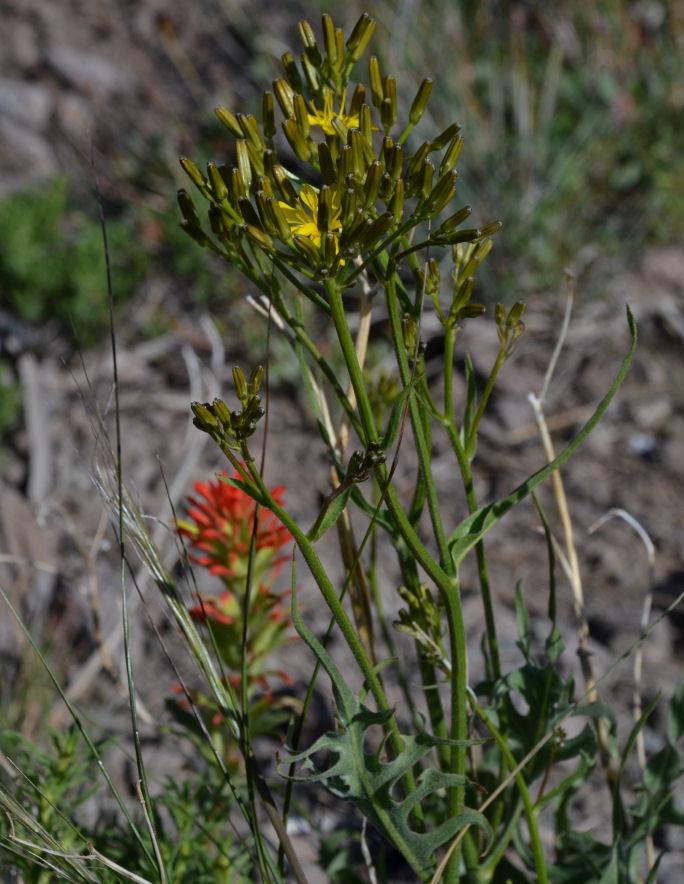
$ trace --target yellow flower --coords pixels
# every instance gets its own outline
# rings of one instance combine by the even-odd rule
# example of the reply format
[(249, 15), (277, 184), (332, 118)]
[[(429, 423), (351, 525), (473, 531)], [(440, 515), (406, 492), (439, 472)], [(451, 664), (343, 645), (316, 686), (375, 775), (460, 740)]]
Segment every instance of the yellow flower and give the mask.
[(313, 101), (311, 103), (312, 113), (307, 114), (308, 119), (310, 126), (317, 126), (321, 128), (325, 134), (334, 135), (335, 131), (332, 124), (333, 118), (338, 117), (347, 129), (359, 127), (359, 114), (346, 114), (344, 111), (346, 100), (346, 89), (341, 98), (339, 113), (333, 110), (333, 92), (326, 89), (323, 110), (319, 111)]
[[(318, 191), (312, 186), (308, 184), (302, 184), (299, 194), (298, 204), (294, 206), (279, 200), (279, 205), (287, 222), (290, 226), (293, 235), (301, 235), (309, 238), (318, 249), (321, 245), (321, 232), (318, 228), (318, 220), (319, 202)], [(330, 223), (330, 231), (334, 233), (342, 229), (341, 216), (341, 207), (336, 194), (333, 198), (333, 217)]]

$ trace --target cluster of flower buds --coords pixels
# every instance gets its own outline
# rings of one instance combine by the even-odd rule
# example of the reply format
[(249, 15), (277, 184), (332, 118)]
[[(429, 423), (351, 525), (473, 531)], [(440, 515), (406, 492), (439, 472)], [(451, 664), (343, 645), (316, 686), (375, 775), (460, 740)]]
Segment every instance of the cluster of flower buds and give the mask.
[(449, 675), (448, 656), (444, 648), (444, 614), (442, 606), (435, 599), (427, 584), (420, 583), (412, 588), (401, 586), (397, 591), (406, 604), (406, 608), (398, 611), (398, 619), (392, 624), (396, 629), (412, 637), (420, 644), (427, 659), (434, 665), (444, 670)]
[(245, 453), (245, 442), (255, 431), (257, 423), (264, 414), (259, 391), (264, 375), (264, 368), (259, 364), (252, 370), (248, 381), (239, 367), (233, 368), (233, 377), (238, 398), (241, 404), (241, 409), (231, 411), (222, 399), (215, 399), (213, 403), (192, 402), (191, 407), (194, 416), (193, 424), (199, 429), (209, 434), (220, 446)]
[[(377, 57), (370, 57), (367, 84), (350, 85), (350, 73), (367, 48), (376, 23), (364, 13), (346, 41), (327, 14), (322, 16), (323, 44), (320, 48), (308, 22), (298, 26), (304, 47), (299, 62), (288, 52), (283, 57), (284, 76), (274, 81), (273, 90), (264, 92), (260, 118), (219, 107), (215, 113), (235, 140), (234, 161), (220, 166), (210, 161), (205, 174), (187, 157), (180, 162), (200, 194), (210, 203), (208, 217), (211, 234), (205, 231), (190, 195), (183, 189), (178, 195), (185, 230), (202, 245), (213, 249), (241, 268), (248, 269), (261, 251), (277, 266), (293, 268), (314, 279), (335, 276), (343, 282), (356, 271), (353, 259), (375, 257), (394, 244), (393, 258), (409, 253), (405, 233), (443, 212), (455, 194), (457, 175), (455, 168), (464, 142), (455, 123), (408, 155), (404, 148), (405, 139), (423, 115), (434, 82), (429, 78), (422, 80), (402, 130), (396, 133), (399, 115), (395, 77), (382, 75)], [(498, 229), (498, 223), (482, 229), (457, 230), (471, 211), (466, 207), (449, 216), (428, 240), (437, 245), (479, 240)], [(280, 159), (278, 152), (289, 147), (299, 163)], [(282, 113), (279, 138), (275, 105)]]
[(495, 318), (498, 336), (502, 345), (505, 345), (504, 354), (506, 358), (510, 355), (517, 340), (523, 334), (525, 327), (521, 318), (526, 306), (524, 302), (518, 300), (507, 312), (504, 304), (499, 303), (495, 306)]

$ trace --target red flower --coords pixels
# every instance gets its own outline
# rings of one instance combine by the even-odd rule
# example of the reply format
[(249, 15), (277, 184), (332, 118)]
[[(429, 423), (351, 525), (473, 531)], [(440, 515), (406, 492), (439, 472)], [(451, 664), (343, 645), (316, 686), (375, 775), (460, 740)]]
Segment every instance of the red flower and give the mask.
[[(194, 487), (200, 499), (189, 496), (189, 519), (177, 522), (179, 533), (188, 539), (192, 547), (202, 553), (191, 555), (192, 560), (209, 569), (212, 574), (222, 577), (230, 589), (240, 589), (235, 583), (244, 585), (248, 566), (250, 543), (254, 527), (256, 504), (245, 492), (222, 481), (207, 483), (196, 482)], [(259, 511), (256, 527), (256, 551), (254, 565), (254, 579), (258, 584), (268, 576), (269, 582), (274, 578), (287, 555), (278, 555), (279, 551), (293, 540), (291, 534), (274, 515), (262, 507)], [(284, 488), (280, 486), (270, 492), (279, 504), (283, 503)], [(237, 471), (232, 478), (239, 479)]]

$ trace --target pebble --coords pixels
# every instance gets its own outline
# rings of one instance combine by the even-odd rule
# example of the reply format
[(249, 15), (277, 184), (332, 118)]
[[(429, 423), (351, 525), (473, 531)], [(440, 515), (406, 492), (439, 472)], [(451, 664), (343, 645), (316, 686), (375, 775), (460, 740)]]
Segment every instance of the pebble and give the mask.
[(130, 74), (102, 57), (65, 46), (60, 46), (49, 49), (46, 59), (54, 71), (79, 91), (94, 96), (126, 93), (132, 86), (134, 81)]
[(2, 78), (0, 82), (0, 115), (5, 116), (35, 131), (41, 131), (46, 127), (53, 110), (53, 100), (49, 90), (42, 84)]

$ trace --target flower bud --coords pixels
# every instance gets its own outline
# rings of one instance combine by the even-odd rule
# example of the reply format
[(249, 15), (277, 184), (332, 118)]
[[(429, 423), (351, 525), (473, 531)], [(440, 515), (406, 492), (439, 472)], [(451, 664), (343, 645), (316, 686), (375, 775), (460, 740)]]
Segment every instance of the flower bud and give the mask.
[(298, 201), (298, 197), (290, 178), (283, 166), (276, 163), (273, 167), (273, 176), (277, 184), (284, 202), (294, 206)]
[(337, 181), (337, 173), (335, 168), (333, 162), (329, 147), (325, 142), (318, 143), (318, 154), (321, 179), (323, 184), (332, 185)]
[(400, 223), (403, 215), (404, 199), (404, 181), (400, 177), (396, 182), (393, 196), (389, 208), (394, 217), (396, 223)]
[(372, 101), (376, 108), (380, 108), (382, 104), (384, 97), (382, 82), (378, 60), (376, 56), (372, 56), (369, 60), (369, 81), (371, 89)]
[(310, 126), (308, 116), (308, 111), (305, 100), (301, 94), (296, 94), (293, 100), (295, 113), (295, 117), (299, 131), (303, 139), (308, 139), (310, 135)]
[(188, 176), (204, 196), (209, 196), (208, 184), (207, 180), (200, 170), (192, 160), (186, 157), (181, 157), (180, 162), (182, 167)]
[(414, 176), (419, 171), (432, 148), (432, 144), (428, 141), (423, 143), (412, 157), (407, 168), (405, 177), (408, 179)]
[(260, 131), (255, 117), (250, 114), (238, 114), (237, 117), (246, 139), (260, 152), (266, 149), (266, 144)]
[(315, 244), (309, 237), (299, 234), (295, 234), (293, 238), (294, 244), (296, 248), (303, 256), (307, 263), (312, 269), (316, 270), (320, 267), (321, 261), (320, 253)]
[(309, 58), (305, 53), (301, 58), (302, 64), (307, 85), (311, 91), (315, 94), (319, 93), (321, 87), (317, 71), (317, 66)]
[(409, 120), (412, 125), (416, 125), (421, 118), (425, 110), (431, 92), (435, 81), (431, 78), (425, 78), (422, 82), (411, 106), (409, 114)]
[(298, 158), (303, 162), (307, 162), (310, 158), (311, 152), (309, 146), (302, 136), (298, 126), (294, 119), (288, 119), (281, 124), (285, 135), (290, 145)]
[(445, 147), (460, 130), (460, 125), (453, 123), (444, 130), (437, 138), (433, 140), (433, 150), (440, 150)]
[(364, 189), (365, 195), (364, 204), (364, 208), (367, 209), (374, 205), (377, 199), (384, 171), (384, 167), (378, 160), (372, 163), (367, 172)]
[(184, 219), (191, 224), (199, 228), (201, 225), (201, 221), (191, 198), (185, 189), (180, 189), (177, 194), (177, 200)]
[(286, 80), (279, 78), (273, 82), (273, 88), (277, 99), (282, 111), (286, 118), (294, 118), (294, 105), (293, 101), (295, 93), (292, 87)]
[[(396, 121), (397, 115), (396, 81), (394, 77), (389, 75), (385, 77), (383, 84), (383, 102), (380, 109), (383, 125), (388, 129), (392, 127)], [(386, 119), (390, 121), (386, 123)]]
[(247, 224), (242, 227), (243, 232), (265, 250), (273, 253), (274, 249), (273, 241), (269, 235), (255, 226), (250, 224)]
[(273, 93), (270, 91), (264, 91), (262, 101), (262, 123), (264, 134), (268, 140), (273, 138), (276, 131)]
[(451, 170), (457, 163), (463, 146), (464, 140), (461, 136), (454, 136), (447, 149), (440, 165), (440, 176)]
[(472, 211), (470, 206), (465, 206), (445, 220), (438, 230), (436, 231), (435, 236), (437, 238), (444, 236), (452, 231), (456, 228), (468, 218)]
[(367, 13), (363, 13), (354, 27), (347, 41), (347, 48), (351, 62), (355, 63), (362, 57), (367, 47), (375, 28), (376, 23)]
[(282, 57), (282, 61), (285, 71), (286, 80), (295, 92), (302, 93), (303, 89), (303, 82), (295, 60), (290, 52), (286, 52)]
[(365, 85), (358, 83), (355, 89), (351, 99), (348, 113), (351, 117), (360, 114), (361, 108), (364, 104), (365, 98)]
[(321, 65), (322, 59), (315, 38), (313, 31), (308, 22), (301, 20), (298, 25), (299, 33), (305, 48), (306, 57), (310, 60), (313, 65), (317, 67)]
[(247, 403), (249, 396), (246, 380), (242, 369), (236, 366), (232, 371), (233, 378), (237, 396), (243, 406)]
[(215, 114), (222, 124), (234, 135), (239, 138), (243, 137), (243, 132), (237, 119), (228, 109), (222, 106), (215, 107)]
[(214, 196), (217, 202), (223, 202), (228, 196), (228, 191), (224, 180), (214, 162), (208, 162), (208, 174)]
[(241, 214), (246, 224), (251, 225), (257, 228), (260, 228), (262, 223), (250, 201), (247, 197), (240, 197), (238, 203)]
[(323, 41), (328, 61), (331, 67), (335, 67), (338, 61), (337, 50), (337, 43), (334, 25), (332, 18), (327, 14), (322, 14)]
[(240, 175), (244, 183), (245, 190), (248, 192), (252, 182), (252, 171), (249, 159), (249, 153), (247, 149), (247, 144), (246, 140), (238, 140), (236, 143), (236, 150), (237, 164)]

